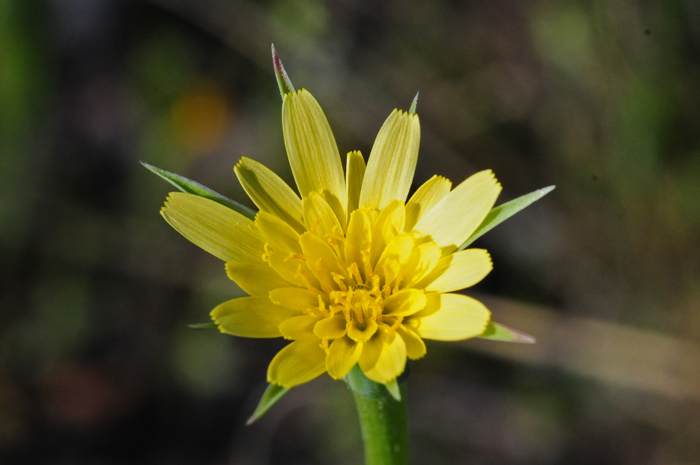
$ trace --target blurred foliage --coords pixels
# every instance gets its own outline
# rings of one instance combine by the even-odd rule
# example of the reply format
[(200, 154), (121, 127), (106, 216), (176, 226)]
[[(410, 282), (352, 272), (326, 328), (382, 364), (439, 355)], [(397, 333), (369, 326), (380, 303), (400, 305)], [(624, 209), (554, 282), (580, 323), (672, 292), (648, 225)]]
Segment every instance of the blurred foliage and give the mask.
[(409, 385), (414, 464), (692, 464), (700, 462), (700, 243), (700, 7), (693, 1), (642, 2), (605, 0), (467, 1), (176, 0), (0, 0), (0, 462), (16, 464), (292, 464), (359, 463), (362, 445), (351, 396), (343, 384), (324, 379), (292, 391), (252, 427), (243, 427), (264, 389), (266, 365), (283, 342), (231, 338), (212, 331), (189, 331), (186, 324), (205, 322), (215, 304), (242, 294), (225, 276), (222, 263), (189, 244), (163, 222), (157, 212), (171, 187), (140, 167), (139, 159), (195, 180), (250, 206), (231, 169), (243, 155), (259, 160), (292, 182), (281, 135), (280, 102), (268, 50), (274, 41), (296, 87), (311, 90), (327, 112), (342, 154), (359, 148), (367, 157), (379, 126), (394, 107), (406, 109), (418, 89), (422, 136), (416, 185), (437, 173), (458, 182), (477, 170), (492, 168), (504, 187), (503, 202), (552, 183), (558, 190), (474, 243), (491, 251), (496, 269), (475, 291), (502, 298), (488, 300), (496, 320), (534, 334), (539, 343), (529, 348), (488, 341), (469, 341), (457, 347), (431, 343), (426, 358), (414, 364)]

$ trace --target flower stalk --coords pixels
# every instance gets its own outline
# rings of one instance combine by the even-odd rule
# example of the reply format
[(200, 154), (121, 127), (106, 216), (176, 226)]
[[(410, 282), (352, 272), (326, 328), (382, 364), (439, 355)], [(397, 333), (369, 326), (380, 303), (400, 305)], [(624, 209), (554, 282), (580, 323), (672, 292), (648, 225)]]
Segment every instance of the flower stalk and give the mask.
[(360, 368), (356, 366), (345, 378), (353, 392), (359, 416), (365, 452), (365, 465), (408, 465), (408, 430), (407, 425), (406, 382), (399, 382), (400, 400), (394, 398), (385, 385), (372, 381), (365, 376)]

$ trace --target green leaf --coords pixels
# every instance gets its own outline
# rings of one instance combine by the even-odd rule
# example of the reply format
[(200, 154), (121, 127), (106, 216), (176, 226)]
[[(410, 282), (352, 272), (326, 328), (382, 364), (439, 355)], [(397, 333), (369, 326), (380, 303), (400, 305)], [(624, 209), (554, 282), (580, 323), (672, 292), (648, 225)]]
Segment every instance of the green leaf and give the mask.
[(291, 389), (270, 383), (266, 389), (260, 401), (253, 414), (246, 423), (246, 425), (252, 424), (265, 414), (275, 403), (287, 393)]
[(208, 322), (208, 323), (195, 324), (191, 324), (187, 325), (189, 328), (194, 329), (218, 329), (218, 325), (216, 323), (212, 322)]
[(507, 342), (524, 343), (535, 343), (537, 339), (525, 333), (491, 321), (490, 320), (484, 333), (478, 337), (482, 338)]
[(525, 195), (492, 209), (481, 224), (475, 231), (457, 250), (463, 250), (484, 234), (492, 229), (504, 221), (543, 197), (550, 192), (554, 190), (555, 186), (549, 186)]
[(210, 189), (199, 183), (182, 176), (156, 167), (144, 162), (140, 162), (143, 166), (183, 192), (200, 196), (217, 202), (253, 220), (254, 220), (257, 212)]

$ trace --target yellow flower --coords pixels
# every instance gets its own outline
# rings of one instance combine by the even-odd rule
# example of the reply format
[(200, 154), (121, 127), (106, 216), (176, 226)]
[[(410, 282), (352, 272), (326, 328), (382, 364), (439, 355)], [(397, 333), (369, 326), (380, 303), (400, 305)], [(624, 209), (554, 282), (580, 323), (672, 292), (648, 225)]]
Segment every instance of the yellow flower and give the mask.
[(482, 335), (490, 320), (490, 312), (478, 300), (456, 293), (481, 281), (493, 268), (488, 252), (480, 249), (457, 250), (479, 227), (502, 190), (491, 171), (478, 172), (455, 187), (445, 177), (433, 176), (407, 200), (416, 165), (420, 136), (420, 121), (415, 113), (394, 110), (380, 129), (366, 165), (360, 152), (349, 152), (344, 172), (336, 142), (323, 111), (310, 92), (289, 90), (283, 93), (283, 132), (290, 165), (301, 197), (272, 171), (254, 160), (242, 158), (233, 170), (259, 211), (253, 220), (212, 200), (186, 193), (171, 193), (161, 212), (167, 221), (189, 240), (226, 262), (227, 275), (249, 295), (217, 305), (211, 314), (220, 331), (237, 336), (260, 338), (282, 337), (292, 341), (275, 356), (268, 368), (268, 381), (288, 388), (311, 380), (326, 372), (334, 379), (342, 379), (357, 364), (369, 379), (391, 386), (404, 369), (407, 359), (421, 359), (426, 353), (425, 339), (456, 341)]

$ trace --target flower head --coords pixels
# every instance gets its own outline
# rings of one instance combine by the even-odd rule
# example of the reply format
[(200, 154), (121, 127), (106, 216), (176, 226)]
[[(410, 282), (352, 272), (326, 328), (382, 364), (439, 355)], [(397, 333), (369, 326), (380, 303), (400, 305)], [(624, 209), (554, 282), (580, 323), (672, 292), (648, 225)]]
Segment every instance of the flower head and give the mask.
[(460, 340), (482, 335), (490, 320), (490, 312), (476, 299), (455, 292), (480, 282), (492, 269), (489, 253), (480, 249), (459, 250), (461, 245), (476, 231), (495, 203), (501, 188), (491, 171), (478, 172), (455, 187), (445, 177), (433, 176), (408, 199), (416, 165), (420, 138), (420, 122), (416, 113), (394, 110), (381, 127), (366, 165), (360, 152), (349, 152), (344, 170), (334, 136), (319, 104), (307, 90), (295, 91), (275, 55), (275, 64), (283, 96), (282, 121), (286, 150), (299, 194), (264, 165), (243, 157), (233, 170), (259, 211), (253, 219), (206, 198), (184, 193), (171, 193), (161, 213), (170, 224), (191, 241), (225, 261), (228, 276), (250, 295), (225, 302), (211, 311), (212, 318), (222, 332), (238, 336), (262, 338), (282, 337), (292, 341), (275, 356), (268, 368), (268, 381), (286, 387), (300, 385), (326, 372), (335, 379), (342, 379), (357, 364), (368, 378), (389, 385), (404, 371), (407, 359), (419, 359), (427, 353), (424, 339)]

